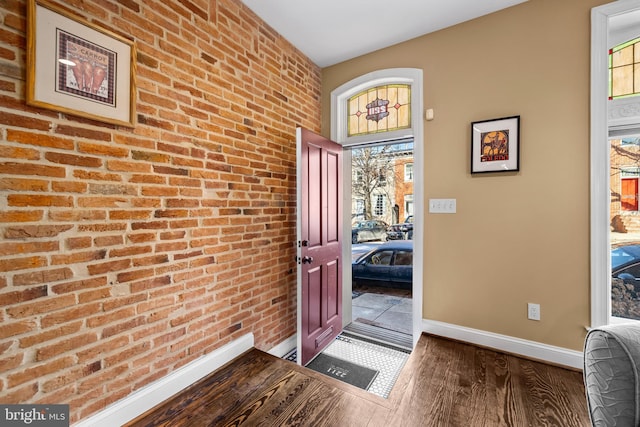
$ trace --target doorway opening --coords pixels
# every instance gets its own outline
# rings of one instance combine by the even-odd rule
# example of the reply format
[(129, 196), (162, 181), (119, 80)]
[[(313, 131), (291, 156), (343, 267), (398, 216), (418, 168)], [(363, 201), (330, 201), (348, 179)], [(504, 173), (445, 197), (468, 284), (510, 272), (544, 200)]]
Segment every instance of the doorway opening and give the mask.
[[(413, 286), (413, 258), (414, 176), (413, 172), (414, 158), (413, 139), (407, 139), (400, 141), (380, 142), (349, 147), (351, 171), (351, 233), (350, 237), (351, 255), (351, 281), (346, 281), (345, 286), (351, 285), (351, 318), (345, 321), (344, 331), (381, 342), (395, 345), (408, 350), (412, 350)], [(343, 241), (347, 242), (346, 234)]]
[[(374, 71), (351, 80), (334, 89), (331, 93), (331, 139), (343, 146), (343, 239), (347, 236), (346, 231), (352, 228), (352, 173), (351, 169), (352, 151), (347, 148), (378, 143), (383, 145), (393, 142), (412, 142), (414, 163), (410, 171), (413, 181), (413, 200), (409, 207), (417, 212), (413, 217), (413, 232), (411, 240), (413, 242), (412, 315), (410, 325), (412, 332), (411, 350), (416, 345), (422, 331), (423, 278), (424, 180), (423, 93), (423, 73), (421, 69), (407, 68), (392, 68)], [(351, 268), (343, 268), (343, 293), (342, 298), (343, 328), (347, 328), (352, 322), (353, 316), (351, 276)], [(343, 244), (342, 261), (350, 260), (352, 256), (351, 244)], [(394, 100), (395, 85), (407, 95)], [(399, 223), (406, 220), (406, 215), (403, 219), (398, 208), (397, 219)], [(385, 91), (385, 86), (392, 91)]]

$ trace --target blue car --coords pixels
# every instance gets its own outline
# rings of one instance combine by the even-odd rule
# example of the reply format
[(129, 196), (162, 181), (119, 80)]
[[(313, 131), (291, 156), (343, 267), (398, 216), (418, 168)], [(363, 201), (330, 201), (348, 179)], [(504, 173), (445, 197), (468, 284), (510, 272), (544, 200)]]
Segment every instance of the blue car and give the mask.
[(622, 279), (625, 283), (634, 285), (637, 291), (640, 291), (640, 245), (636, 244), (631, 244), (629, 245), (619, 246), (611, 250), (611, 261), (612, 279)]
[(399, 288), (412, 289), (413, 259), (413, 241), (405, 240), (399, 240), (384, 243), (355, 259), (352, 263), (352, 285), (362, 285), (366, 284), (395, 288)]

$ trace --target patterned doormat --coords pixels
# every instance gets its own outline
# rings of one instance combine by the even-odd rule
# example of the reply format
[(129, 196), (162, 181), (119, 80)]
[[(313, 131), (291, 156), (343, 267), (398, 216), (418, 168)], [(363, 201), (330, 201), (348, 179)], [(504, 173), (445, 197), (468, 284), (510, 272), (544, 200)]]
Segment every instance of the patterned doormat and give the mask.
[[(379, 372), (367, 390), (368, 391), (381, 397), (387, 398), (410, 354), (410, 351), (349, 334), (343, 332), (321, 353), (345, 361)], [(295, 349), (282, 358), (296, 362), (296, 356)]]
[(322, 353), (321, 353), (310, 362), (305, 366), (318, 372), (360, 388), (366, 390), (369, 388), (378, 374), (378, 371), (362, 366)]

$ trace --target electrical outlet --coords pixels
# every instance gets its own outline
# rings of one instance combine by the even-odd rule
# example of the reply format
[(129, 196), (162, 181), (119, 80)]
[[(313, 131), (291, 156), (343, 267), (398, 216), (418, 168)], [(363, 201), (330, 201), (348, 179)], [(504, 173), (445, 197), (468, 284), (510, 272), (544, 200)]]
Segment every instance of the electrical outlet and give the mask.
[(538, 304), (532, 303), (528, 303), (528, 319), (533, 320), (539, 321), (540, 319), (540, 305)]

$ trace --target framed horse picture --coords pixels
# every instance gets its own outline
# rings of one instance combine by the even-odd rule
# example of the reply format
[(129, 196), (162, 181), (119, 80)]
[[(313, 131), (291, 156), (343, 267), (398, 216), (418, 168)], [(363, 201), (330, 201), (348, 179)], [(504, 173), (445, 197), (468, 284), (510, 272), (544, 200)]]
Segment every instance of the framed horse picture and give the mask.
[(493, 172), (515, 172), (519, 170), (520, 126), (520, 116), (513, 116), (503, 118), (472, 122), (471, 126), (471, 174)]

